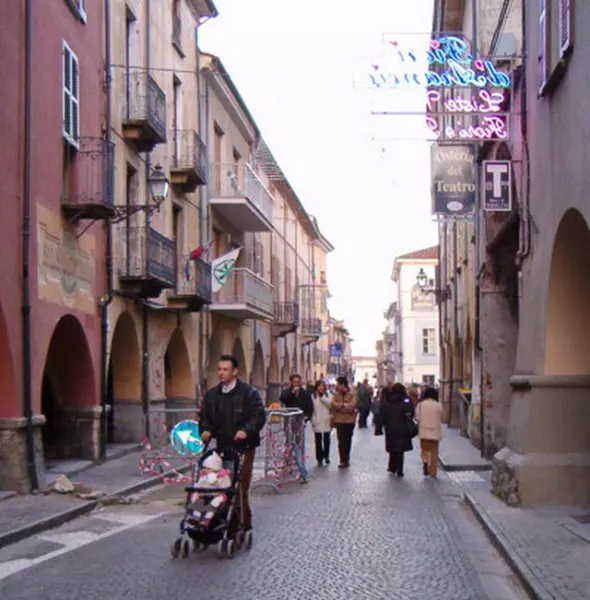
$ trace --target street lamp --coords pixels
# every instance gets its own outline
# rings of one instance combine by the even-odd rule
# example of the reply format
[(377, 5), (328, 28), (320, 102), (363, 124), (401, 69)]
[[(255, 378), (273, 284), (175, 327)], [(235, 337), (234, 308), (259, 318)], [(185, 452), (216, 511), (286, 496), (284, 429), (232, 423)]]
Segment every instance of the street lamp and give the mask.
[(162, 169), (162, 165), (156, 165), (148, 176), (147, 181), (152, 202), (145, 204), (136, 204), (114, 205), (114, 211), (115, 213), (112, 219), (113, 224), (121, 221), (136, 213), (142, 212), (149, 216), (155, 212), (159, 212), (161, 206), (167, 198), (169, 187), (169, 181)]
[(416, 278), (417, 284), (423, 291), (425, 289), (428, 282), (428, 278), (423, 268), (420, 268)]
[(169, 182), (162, 170), (161, 165), (156, 165), (152, 171), (148, 179), (148, 183), (150, 187), (151, 196), (155, 204), (158, 208), (165, 200), (167, 196), (169, 187)]

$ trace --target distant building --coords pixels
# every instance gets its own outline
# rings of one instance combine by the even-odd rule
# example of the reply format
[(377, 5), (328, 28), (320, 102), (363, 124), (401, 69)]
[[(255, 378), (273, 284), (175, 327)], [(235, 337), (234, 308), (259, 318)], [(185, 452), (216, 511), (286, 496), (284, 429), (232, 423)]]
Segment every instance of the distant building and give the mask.
[(396, 257), (391, 279), (396, 283), (396, 298), (387, 311), (388, 326), (384, 334), (384, 350), (387, 376), (397, 382), (436, 385), (439, 380), (439, 321), (434, 289), (435, 270), (438, 263), (438, 245)]

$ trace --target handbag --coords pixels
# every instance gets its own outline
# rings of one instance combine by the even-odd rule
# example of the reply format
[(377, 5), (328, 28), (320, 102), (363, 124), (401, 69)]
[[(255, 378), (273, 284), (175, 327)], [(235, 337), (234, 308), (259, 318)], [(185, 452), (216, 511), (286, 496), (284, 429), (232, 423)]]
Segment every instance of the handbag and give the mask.
[(406, 421), (407, 430), (409, 435), (411, 439), (416, 437), (417, 436), (419, 432), (419, 428), (417, 423), (413, 418), (408, 415), (408, 417)]

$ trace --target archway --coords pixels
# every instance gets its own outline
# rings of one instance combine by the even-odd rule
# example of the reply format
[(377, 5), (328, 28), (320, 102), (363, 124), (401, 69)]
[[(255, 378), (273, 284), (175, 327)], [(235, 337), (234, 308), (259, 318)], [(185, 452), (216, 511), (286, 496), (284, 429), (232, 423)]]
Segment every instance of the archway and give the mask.
[(178, 404), (185, 406), (188, 404), (194, 404), (195, 390), (189, 354), (184, 335), (181, 329), (177, 328), (173, 332), (168, 344), (164, 357), (165, 388), (166, 402), (167, 408), (176, 408)]
[(281, 381), (279, 365), (278, 350), (275, 340), (271, 344), (270, 360), (267, 372), (267, 405), (277, 401), (278, 401), (280, 395), (281, 385)]
[(266, 386), (264, 362), (264, 354), (261, 342), (257, 340), (255, 347), (251, 381), (252, 384), (258, 391), (264, 400), (266, 396)]
[(140, 441), (144, 434), (144, 427), (141, 400), (141, 356), (137, 332), (132, 315), (126, 311), (120, 315), (115, 328), (111, 344), (108, 378), (107, 404), (109, 408), (108, 423), (108, 443), (128, 443)]
[(93, 423), (80, 418), (83, 408), (96, 406), (96, 393), (93, 366), (86, 335), (79, 321), (73, 315), (64, 315), (57, 324), (50, 341), (42, 379), (41, 392), (41, 411), (47, 419), (42, 433), (45, 457), (48, 464), (51, 459), (88, 458), (93, 457)]
[(13, 417), (18, 414), (21, 409), (20, 404), (20, 399), (17, 397), (13, 358), (9, 342), (8, 333), (3, 312), (0, 307), (0, 382), (3, 398), (0, 404), (0, 418), (8, 418)]
[(233, 346), (232, 353), (236, 358), (238, 362), (238, 366), (240, 373), (240, 377), (245, 380), (247, 377), (247, 373), (248, 373), (246, 360), (242, 342), (239, 336), (235, 340)]
[(548, 286), (545, 338), (545, 375), (575, 375), (590, 374), (590, 337), (588, 333), (590, 326), (590, 312), (587, 308), (590, 291), (590, 233), (583, 217), (578, 211), (571, 209), (563, 216), (555, 237)]

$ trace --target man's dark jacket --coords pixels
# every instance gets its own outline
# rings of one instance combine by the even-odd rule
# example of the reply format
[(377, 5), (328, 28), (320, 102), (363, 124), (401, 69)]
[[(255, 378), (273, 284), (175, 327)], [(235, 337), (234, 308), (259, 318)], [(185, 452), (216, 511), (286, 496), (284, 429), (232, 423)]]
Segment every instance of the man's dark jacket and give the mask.
[[(238, 379), (233, 390), (226, 394), (222, 393), (222, 383), (209, 390), (204, 399), (200, 414), (199, 428), (201, 433), (207, 431), (216, 439), (219, 446), (227, 446), (248, 449), (257, 448), (260, 444), (260, 433), (266, 421), (266, 411), (261, 397), (255, 388)], [(245, 441), (236, 442), (234, 438), (239, 429), (248, 433)]]
[(280, 401), (286, 408), (298, 408), (302, 410), (305, 419), (311, 419), (313, 415), (314, 407), (312, 396), (307, 390), (302, 387), (300, 388), (298, 397), (295, 394), (292, 387), (290, 387), (281, 392)]

